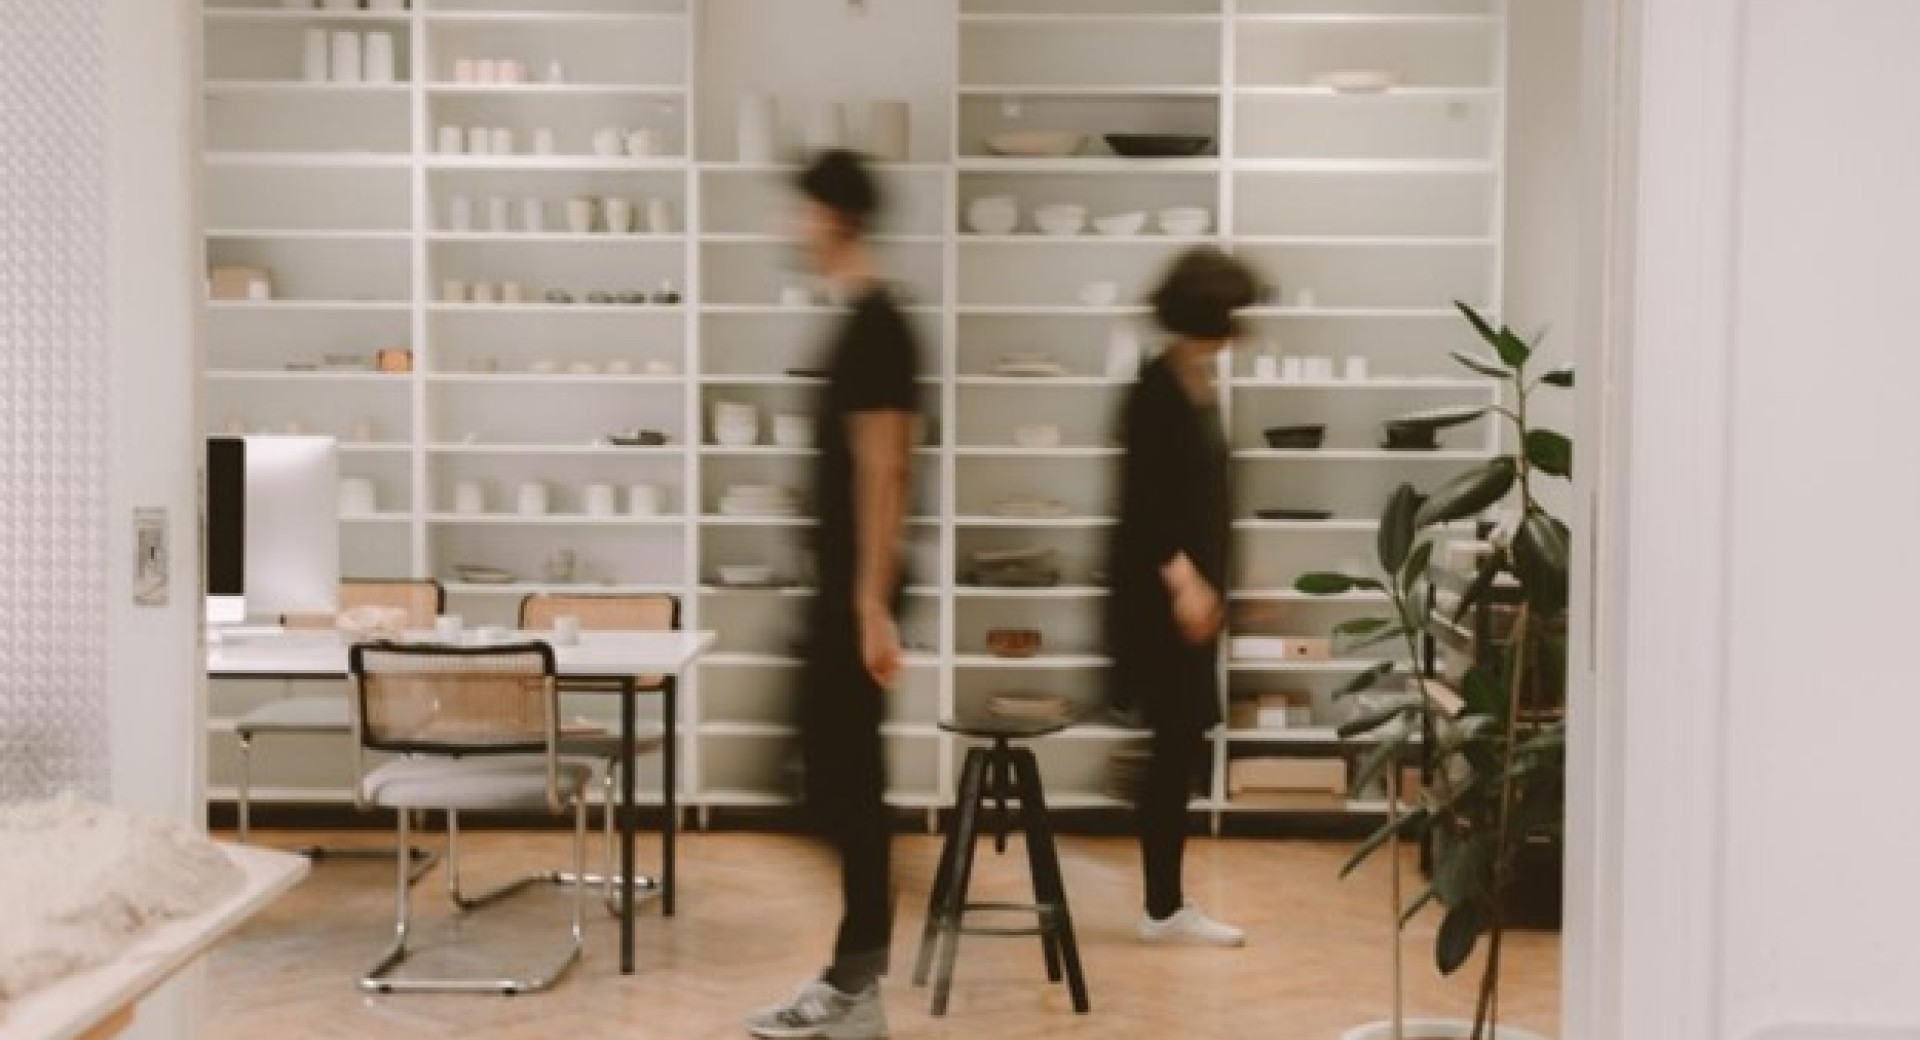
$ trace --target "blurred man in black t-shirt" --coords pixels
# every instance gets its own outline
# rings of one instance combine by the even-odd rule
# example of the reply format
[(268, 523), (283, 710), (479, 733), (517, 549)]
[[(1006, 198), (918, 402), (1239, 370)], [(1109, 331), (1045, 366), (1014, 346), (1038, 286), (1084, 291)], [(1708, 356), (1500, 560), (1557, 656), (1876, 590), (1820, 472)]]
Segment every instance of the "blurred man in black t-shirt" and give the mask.
[(752, 1035), (765, 1038), (831, 1037), (835, 1040), (867, 1040), (888, 1034), (877, 981), (887, 970), (891, 928), (890, 826), (883, 798), (885, 774), (880, 730), (885, 692), (901, 671), (901, 644), (895, 617), (904, 581), (901, 535), (907, 507), (913, 422), (917, 409), (917, 347), (913, 333), (880, 279), (864, 235), (881, 210), (878, 186), (858, 155), (831, 150), (818, 156), (797, 178), (799, 236), (811, 262), (849, 307), (824, 363), (827, 380), (818, 405), (814, 482), (818, 591), (809, 608), (807, 644), (799, 694), (807, 805), (840, 854), (844, 911), (831, 963), (819, 979), (804, 984), (787, 1002), (755, 1014), (747, 1024)]

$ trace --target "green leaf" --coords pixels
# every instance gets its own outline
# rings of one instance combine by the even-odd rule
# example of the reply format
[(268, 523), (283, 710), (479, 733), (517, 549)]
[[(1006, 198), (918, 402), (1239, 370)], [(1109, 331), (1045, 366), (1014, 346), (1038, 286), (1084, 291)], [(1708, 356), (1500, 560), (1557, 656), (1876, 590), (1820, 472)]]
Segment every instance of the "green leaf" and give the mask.
[(1352, 677), (1331, 695), (1336, 699), (1349, 696), (1370, 689), (1393, 670), (1393, 662), (1381, 662)]
[(1575, 371), (1573, 365), (1568, 365), (1551, 372), (1542, 377), (1542, 383), (1560, 388), (1572, 388), (1575, 384)]
[(1569, 585), (1569, 533), (1564, 523), (1543, 512), (1534, 512), (1525, 519), (1515, 533), (1512, 543), (1514, 569), (1530, 601), (1545, 612), (1556, 614), (1566, 608)]
[(1435, 409), (1405, 414), (1388, 422), (1393, 423), (1404, 423), (1439, 430), (1465, 425), (1484, 417), (1492, 410), (1486, 405)]
[(1415, 539), (1414, 517), (1420, 506), (1419, 495), (1410, 483), (1402, 483), (1394, 491), (1383, 512), (1377, 536), (1378, 559), (1384, 571), (1389, 575), (1397, 574), (1406, 559)]
[(1395, 702), (1341, 725), (1337, 731), (1340, 738), (1346, 740), (1369, 733), (1419, 710), (1420, 702), (1417, 698), (1399, 698)]
[(1327, 596), (1342, 595), (1354, 591), (1358, 586), (1357, 580), (1349, 575), (1327, 572), (1315, 572), (1300, 575), (1295, 582), (1295, 590), (1311, 596)]
[(1506, 707), (1505, 691), (1501, 688), (1497, 677), (1487, 669), (1476, 666), (1469, 669), (1464, 675), (1460, 691), (1465, 707), (1465, 714), (1485, 715), (1504, 718)]
[(1398, 762), (1399, 758), (1409, 739), (1409, 734), (1404, 731), (1384, 737), (1365, 754), (1351, 776), (1350, 791), (1363, 791), (1377, 780), (1388, 767)]
[(1411, 592), (1419, 581), (1428, 574), (1435, 548), (1433, 540), (1427, 540), (1419, 544), (1400, 568), (1399, 583), (1402, 589)]
[(1370, 835), (1347, 861), (1339, 875), (1343, 880), (1347, 877), (1397, 834), (1404, 838), (1415, 836), (1425, 823), (1428, 815), (1426, 811), (1418, 809), (1396, 820), (1390, 820)]
[(1452, 909), (1475, 902), (1489, 891), (1493, 853), (1491, 838), (1476, 835), (1459, 841), (1445, 843), (1437, 849), (1433, 866), (1432, 883), (1441, 902)]
[(1335, 636), (1364, 636), (1374, 634), (1387, 628), (1396, 626), (1396, 621), (1390, 618), (1368, 617), (1347, 620), (1336, 625), (1333, 630)]
[(1378, 632), (1365, 636), (1339, 642), (1338, 647), (1345, 656), (1356, 656), (1361, 652), (1388, 643), (1404, 640), (1410, 629), (1404, 626), (1396, 626), (1395, 628)]
[(1502, 362), (1510, 369), (1517, 372), (1523, 369), (1532, 354), (1532, 348), (1504, 325), (1496, 332), (1479, 313), (1467, 304), (1456, 300), (1456, 306), (1468, 319), (1480, 336), (1495, 348)]
[(1453, 613), (1452, 620), (1455, 625), (1461, 624), (1467, 613), (1483, 599), (1503, 569), (1502, 554), (1496, 551), (1486, 554), (1481, 560), (1475, 577), (1463, 594)]
[(1410, 904), (1400, 917), (1399, 926), (1403, 929), (1422, 911), (1436, 900), (1436, 892), (1429, 886), (1421, 895)]
[(1533, 429), (1528, 431), (1525, 446), (1527, 458), (1533, 467), (1552, 476), (1567, 478), (1572, 476), (1573, 456), (1573, 443), (1566, 435), (1549, 429)]
[(1343, 653), (1351, 653), (1404, 637), (1408, 630), (1393, 618), (1370, 617), (1349, 620), (1336, 625), (1333, 631), (1335, 644)]
[(1453, 907), (1442, 922), (1436, 941), (1435, 953), (1437, 966), (1442, 974), (1451, 975), (1466, 963), (1471, 956), (1480, 937), (1489, 925), (1489, 916), (1482, 904), (1475, 901)]
[(1512, 488), (1517, 477), (1517, 469), (1512, 457), (1499, 456), (1478, 467), (1461, 473), (1431, 495), (1416, 515), (1415, 527), (1422, 528), (1475, 516), (1503, 499)]
[(1461, 365), (1477, 373), (1490, 378), (1506, 380), (1512, 378), (1512, 374), (1493, 360), (1461, 351), (1451, 351), (1450, 356)]

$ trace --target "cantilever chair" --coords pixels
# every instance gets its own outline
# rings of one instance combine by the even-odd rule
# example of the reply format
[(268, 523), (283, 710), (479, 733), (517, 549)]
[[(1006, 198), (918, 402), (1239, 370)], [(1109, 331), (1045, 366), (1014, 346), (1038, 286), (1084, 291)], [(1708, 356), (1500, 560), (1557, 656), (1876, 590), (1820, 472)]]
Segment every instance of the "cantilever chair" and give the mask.
[[(257, 738), (265, 736), (322, 735), (349, 735), (350, 711), (346, 697), (326, 693), (286, 696), (257, 706), (236, 721), (234, 728), (238, 743), (240, 773), (237, 802), (238, 840), (244, 844), (250, 840), (253, 754)], [(395, 608), (406, 611), (406, 627), (411, 630), (430, 630), (444, 609), (444, 589), (437, 581), (410, 579), (343, 579), (339, 592), (340, 610), (371, 606)], [(385, 858), (390, 850), (343, 848), (314, 845), (297, 850), (310, 858)], [(337, 621), (335, 615), (288, 615), (281, 620), (288, 629), (331, 630)], [(432, 867), (438, 855), (424, 849), (411, 849), (416, 880)]]
[[(680, 606), (678, 598), (664, 594), (536, 594), (525, 597), (520, 604), (519, 627), (526, 632), (551, 631), (557, 618), (574, 617), (583, 631), (672, 631), (680, 627)], [(587, 878), (587, 883), (601, 885), (608, 912), (617, 916), (620, 911), (616, 885), (619, 880), (615, 840), (616, 812), (619, 805), (621, 770), (633, 764), (620, 762), (620, 736), (602, 727), (598, 732), (584, 731), (570, 723), (562, 730), (561, 754), (603, 762), (602, 779), (603, 861), (601, 873)], [(492, 894), (495, 899), (518, 887), (541, 883), (568, 883), (575, 879), (562, 871), (531, 875)], [(659, 750), (664, 744), (664, 732), (657, 727), (644, 727), (636, 734), (635, 753), (644, 754)], [(448, 871), (449, 893), (455, 904), (467, 909), (484, 901), (461, 893), (455, 872)], [(666, 680), (658, 676), (642, 676), (636, 682), (638, 691), (658, 691)], [(658, 895), (657, 879), (635, 877), (635, 886), (645, 895)], [(561, 678), (562, 693), (566, 692), (566, 679)], [(450, 828), (450, 841), (458, 840)]]
[[(591, 766), (562, 758), (559, 733), (559, 693), (552, 647), (538, 642), (494, 647), (364, 644), (351, 649), (350, 706), (356, 756), (357, 802), (396, 810), (398, 835), (395, 938), (390, 948), (359, 982), (362, 990), (381, 993), (435, 991), (521, 993), (550, 989), (580, 957), (584, 946), (586, 788), (592, 777)], [(449, 877), (458, 875), (457, 820), (462, 812), (573, 813), (573, 890), (570, 942), (558, 962), (535, 975), (414, 979), (392, 977), (409, 955), (411, 872), (407, 849), (411, 811), (445, 810), (450, 825), (446, 861)], [(366, 751), (405, 756), (365, 772)], [(506, 894), (504, 890), (477, 898), (483, 904)]]

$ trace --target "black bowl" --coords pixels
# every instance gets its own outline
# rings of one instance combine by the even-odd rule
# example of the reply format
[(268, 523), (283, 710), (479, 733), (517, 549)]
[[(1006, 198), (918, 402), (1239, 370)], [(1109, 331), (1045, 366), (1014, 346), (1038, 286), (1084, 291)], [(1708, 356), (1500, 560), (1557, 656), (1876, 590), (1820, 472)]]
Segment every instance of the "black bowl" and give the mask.
[(1326, 429), (1324, 425), (1273, 426), (1264, 430), (1264, 436), (1269, 448), (1276, 450), (1307, 450), (1318, 449), (1324, 444)]
[(1331, 520), (1333, 516), (1332, 511), (1299, 509), (1258, 509), (1255, 514), (1258, 519), (1269, 521), (1308, 522), (1317, 522)]
[(1116, 133), (1104, 135), (1104, 140), (1116, 154), (1127, 157), (1186, 157), (1200, 155), (1212, 145), (1212, 137), (1192, 135)]

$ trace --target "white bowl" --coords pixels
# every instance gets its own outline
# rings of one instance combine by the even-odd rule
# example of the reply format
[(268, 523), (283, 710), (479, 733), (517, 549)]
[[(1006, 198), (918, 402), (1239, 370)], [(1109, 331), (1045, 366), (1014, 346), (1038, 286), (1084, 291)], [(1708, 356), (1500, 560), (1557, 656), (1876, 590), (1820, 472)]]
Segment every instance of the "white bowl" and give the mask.
[(1211, 215), (1206, 209), (1195, 207), (1175, 207), (1161, 210), (1157, 215), (1157, 223), (1162, 232), (1176, 236), (1198, 236), (1206, 233), (1210, 225)]
[(772, 578), (772, 569), (769, 565), (757, 564), (752, 565), (741, 564), (737, 565), (721, 565), (718, 570), (722, 584), (736, 586), (768, 584)]
[(1019, 225), (1019, 211), (1014, 198), (1003, 196), (995, 196), (977, 200), (968, 208), (967, 223), (970, 230), (978, 234), (1001, 235), (1012, 233)]
[(984, 143), (990, 153), (1001, 156), (1034, 158), (1065, 157), (1077, 153), (1085, 143), (1086, 135), (1069, 132), (1035, 131), (1020, 131), (996, 134), (988, 137)]
[(1145, 227), (1148, 215), (1142, 211), (1131, 211), (1112, 215), (1094, 220), (1094, 226), (1102, 234), (1113, 236), (1129, 236), (1139, 234)]
[(758, 431), (756, 426), (720, 424), (715, 427), (715, 439), (719, 445), (729, 447), (746, 447), (756, 445), (758, 438)]
[(1035, 212), (1035, 223), (1043, 233), (1056, 236), (1068, 236), (1080, 234), (1086, 225), (1087, 211), (1084, 206), (1065, 204), (1056, 204), (1039, 207)]
[(757, 421), (758, 409), (750, 404), (721, 401), (713, 405), (713, 415), (717, 423), (737, 422), (748, 423)]

